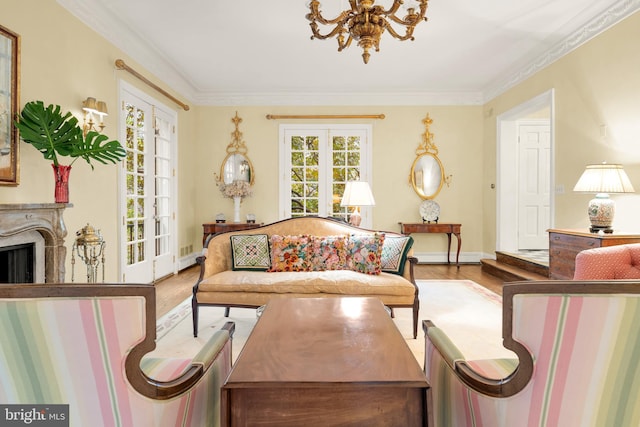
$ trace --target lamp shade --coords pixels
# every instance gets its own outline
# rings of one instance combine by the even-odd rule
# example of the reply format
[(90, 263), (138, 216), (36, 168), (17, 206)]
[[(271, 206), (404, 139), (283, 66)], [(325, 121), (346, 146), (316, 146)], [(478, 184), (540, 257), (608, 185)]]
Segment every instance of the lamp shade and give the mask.
[(363, 181), (351, 181), (346, 183), (345, 190), (341, 202), (341, 207), (350, 206), (375, 206), (375, 200), (368, 183)]
[(98, 112), (98, 108), (96, 99), (92, 97), (88, 97), (82, 104), (83, 110), (84, 110), (91, 113), (96, 113)]
[(99, 114), (102, 116), (104, 116), (108, 115), (108, 111), (107, 107), (106, 102), (102, 101), (97, 101), (96, 105), (98, 113)]
[(622, 166), (618, 164), (608, 164), (604, 163), (597, 165), (588, 165), (575, 186), (573, 191), (577, 192), (596, 193), (596, 197), (589, 201), (587, 209), (591, 225), (590, 232), (602, 232), (609, 233), (613, 232), (612, 225), (615, 212), (615, 202), (609, 198), (609, 193), (631, 193), (635, 191), (631, 183)]
[(576, 192), (599, 193), (633, 193), (635, 191), (627, 175), (624, 170), (622, 165), (616, 164), (610, 164), (604, 163), (602, 164), (588, 165), (573, 189)]

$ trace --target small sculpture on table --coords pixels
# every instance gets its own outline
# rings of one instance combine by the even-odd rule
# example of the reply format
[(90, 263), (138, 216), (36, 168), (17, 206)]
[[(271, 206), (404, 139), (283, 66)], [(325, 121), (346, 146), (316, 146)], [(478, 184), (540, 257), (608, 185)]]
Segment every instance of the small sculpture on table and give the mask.
[(76, 254), (81, 261), (86, 265), (87, 271), (87, 283), (97, 283), (98, 269), (101, 264), (102, 268), (102, 281), (104, 284), (104, 271), (105, 257), (104, 253), (105, 243), (100, 231), (88, 224), (80, 230), (75, 233), (77, 237), (73, 245), (71, 262), (72, 266), (72, 282), (74, 282), (74, 276), (75, 258)]

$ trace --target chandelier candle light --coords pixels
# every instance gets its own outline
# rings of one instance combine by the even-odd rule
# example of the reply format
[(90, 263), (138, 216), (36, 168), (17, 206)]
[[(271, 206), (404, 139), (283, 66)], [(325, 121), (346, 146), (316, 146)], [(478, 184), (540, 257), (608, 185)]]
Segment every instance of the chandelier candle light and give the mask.
[(609, 233), (613, 232), (612, 226), (615, 210), (615, 204), (613, 200), (609, 198), (609, 193), (633, 193), (635, 191), (622, 165), (616, 164), (608, 164), (605, 162), (601, 164), (588, 165), (575, 186), (573, 191), (577, 192), (596, 193), (595, 198), (589, 201), (588, 209), (588, 213), (591, 224), (590, 231), (594, 233), (600, 232)]
[(358, 227), (361, 222), (361, 216), (359, 211), (359, 207), (364, 206), (375, 206), (375, 200), (368, 183), (363, 181), (351, 181), (346, 183), (345, 188), (341, 202), (341, 207), (353, 206), (354, 210), (350, 216), (349, 223), (354, 226)]
[[(385, 10), (383, 6), (376, 5), (374, 0), (348, 0), (352, 9), (343, 11), (334, 19), (325, 19), (321, 14), (319, 1), (313, 0), (309, 4), (310, 13), (305, 16), (310, 22), (312, 33), (311, 39), (326, 39), (336, 36), (338, 43), (338, 52), (349, 46), (354, 39), (363, 50), (362, 56), (365, 64), (369, 61), (370, 56), (369, 49), (374, 48), (379, 52), (379, 43), (381, 35), (386, 31), (398, 40), (414, 40), (413, 33), (414, 29), (419, 22), (428, 20), (425, 16), (429, 0), (408, 0), (417, 2), (418, 11), (415, 7), (406, 7), (407, 15), (403, 18), (399, 18), (396, 14), (404, 0), (395, 0), (389, 9)], [(318, 24), (333, 26), (327, 33), (321, 34)], [(404, 27), (404, 35), (396, 31), (392, 23)]]

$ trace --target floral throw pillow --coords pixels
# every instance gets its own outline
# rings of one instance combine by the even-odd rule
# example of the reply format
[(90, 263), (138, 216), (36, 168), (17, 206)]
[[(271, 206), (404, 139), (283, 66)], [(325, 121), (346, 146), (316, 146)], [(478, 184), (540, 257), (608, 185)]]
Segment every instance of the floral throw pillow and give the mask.
[(340, 270), (347, 268), (347, 250), (348, 236), (311, 236), (309, 248), (309, 267), (311, 271)]
[(306, 235), (294, 236), (296, 235), (272, 235), (270, 239), (271, 255), (271, 267), (268, 271), (274, 272), (285, 271), (309, 271), (308, 258), (308, 249), (310, 237)]
[(255, 235), (230, 235), (232, 259), (232, 270), (244, 270), (265, 271), (271, 266), (268, 236), (265, 234), (259, 234)]
[(395, 274), (402, 275), (404, 271), (407, 255), (413, 243), (413, 238), (410, 236), (390, 236), (386, 235), (382, 249), (381, 262), (381, 268), (383, 272), (387, 272)]
[(384, 232), (365, 235), (351, 235), (347, 247), (348, 256), (347, 265), (351, 270), (367, 274), (378, 275), (381, 271), (381, 259), (382, 249), (385, 238)]

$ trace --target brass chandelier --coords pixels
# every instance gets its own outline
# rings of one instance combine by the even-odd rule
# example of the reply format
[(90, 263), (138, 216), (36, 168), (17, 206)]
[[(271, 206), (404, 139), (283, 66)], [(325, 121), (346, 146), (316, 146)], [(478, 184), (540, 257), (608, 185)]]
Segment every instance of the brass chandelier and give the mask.
[[(370, 56), (369, 49), (374, 48), (378, 52), (380, 38), (386, 29), (395, 38), (402, 41), (407, 40), (414, 40), (413, 33), (415, 26), (423, 20), (428, 20), (425, 16), (429, 0), (413, 0), (418, 3), (419, 11), (412, 7), (407, 8), (407, 15), (402, 19), (395, 15), (404, 0), (394, 0), (392, 6), (386, 11), (383, 6), (375, 5), (375, 0), (348, 0), (352, 9), (343, 11), (335, 19), (325, 19), (319, 10), (320, 4), (318, 0), (311, 0), (309, 4), (310, 13), (305, 16), (309, 20), (313, 34), (310, 39), (325, 39), (337, 36), (338, 46), (338, 52), (349, 46), (354, 39), (363, 50), (362, 56), (365, 64), (369, 61)], [(405, 27), (405, 34), (401, 35), (392, 27), (391, 22)], [(334, 27), (327, 33), (321, 35), (318, 24)]]

